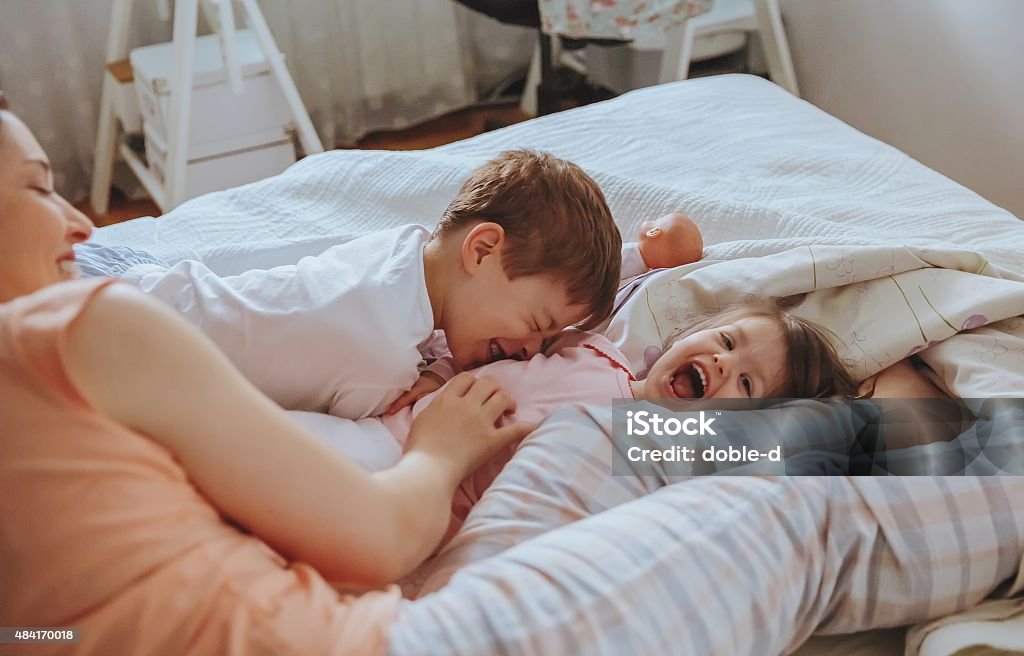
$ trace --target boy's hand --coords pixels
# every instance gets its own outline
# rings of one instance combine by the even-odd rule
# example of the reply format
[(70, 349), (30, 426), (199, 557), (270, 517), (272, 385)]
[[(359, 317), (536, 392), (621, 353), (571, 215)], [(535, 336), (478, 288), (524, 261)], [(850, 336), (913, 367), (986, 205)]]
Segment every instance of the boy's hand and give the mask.
[(472, 374), (462, 373), (451, 380), (442, 394), (434, 399), (414, 421), (410, 432), (407, 453), (418, 452), (445, 466), (455, 476), (454, 483), (464, 479), (504, 446), (523, 438), (534, 429), (534, 425), (520, 422), (498, 427), (497, 422), (504, 414), (514, 411), (515, 403), (508, 394), (501, 390), (494, 379), (487, 377), (475, 378)]
[(412, 388), (401, 394), (388, 408), (386, 414), (393, 415), (405, 407), (413, 404), (424, 396), (438, 389), (443, 385), (445, 381), (435, 374), (431, 372), (423, 372)]

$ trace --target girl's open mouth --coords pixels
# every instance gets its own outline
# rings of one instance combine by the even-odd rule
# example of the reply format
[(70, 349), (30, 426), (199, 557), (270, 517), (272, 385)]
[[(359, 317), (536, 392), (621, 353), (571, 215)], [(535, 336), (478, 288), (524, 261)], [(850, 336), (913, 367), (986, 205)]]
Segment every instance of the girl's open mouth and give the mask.
[(669, 391), (677, 398), (703, 398), (707, 390), (708, 380), (706, 372), (698, 363), (694, 362), (677, 369), (668, 382)]

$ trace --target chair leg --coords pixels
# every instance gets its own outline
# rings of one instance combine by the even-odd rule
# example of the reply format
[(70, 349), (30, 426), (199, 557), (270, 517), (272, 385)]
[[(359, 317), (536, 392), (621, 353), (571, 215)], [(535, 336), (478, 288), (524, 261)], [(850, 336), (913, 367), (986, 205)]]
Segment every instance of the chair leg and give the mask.
[(665, 47), (663, 52), (659, 74), (659, 83), (666, 83), (687, 79), (692, 56), (695, 38), (696, 26), (692, 20), (687, 20), (681, 25), (667, 32)]
[(541, 64), (540, 41), (544, 36), (538, 31), (538, 41), (534, 48), (523, 90), (520, 102), (520, 108), (522, 112), (532, 117), (538, 115), (538, 106), (537, 89), (540, 81), (541, 73)]
[(556, 77), (557, 67), (556, 63), (559, 50), (555, 43), (556, 37), (545, 34), (540, 34), (540, 78), (537, 87), (537, 112), (540, 117), (558, 111), (559, 87)]
[(764, 48), (771, 80), (799, 98), (799, 90), (787, 38), (782, 21), (778, 0), (754, 0), (759, 31)]

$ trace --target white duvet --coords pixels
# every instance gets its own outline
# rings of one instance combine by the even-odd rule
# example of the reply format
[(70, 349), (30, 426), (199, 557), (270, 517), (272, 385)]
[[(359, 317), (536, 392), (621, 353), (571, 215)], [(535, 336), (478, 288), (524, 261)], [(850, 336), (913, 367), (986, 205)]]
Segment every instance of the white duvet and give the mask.
[[(742, 263), (710, 266), (694, 275), (658, 274), (667, 294), (645, 311), (634, 299), (612, 329), (637, 366), (643, 364), (643, 351), (674, 318), (673, 293), (691, 294), (701, 307), (716, 307), (722, 299), (699, 297), (708, 285), (725, 290), (732, 302), (832, 287), (859, 308), (870, 309), (873, 294), (888, 308), (910, 309), (899, 332), (877, 327), (863, 313), (832, 328), (850, 330), (843, 355), (861, 373), (870, 373), (934, 338), (975, 326), (977, 314), (1002, 323), (944, 342), (929, 362), (958, 394), (1024, 393), (1024, 319), (1012, 317), (1024, 311), (1024, 222), (896, 150), (862, 134), (758, 77), (726, 76), (684, 82), (635, 92), (611, 101), (521, 124), (429, 151), (403, 152), (335, 151), (303, 160), (276, 178), (196, 199), (157, 219), (143, 219), (97, 230), (96, 242), (145, 250), (172, 263), (185, 258), (199, 259), (222, 275), (288, 263), (367, 232), (408, 223), (434, 224), (470, 170), (503, 149), (525, 147), (550, 151), (580, 164), (600, 182), (625, 239), (632, 239), (641, 221), (681, 208), (698, 222), (705, 239), (705, 260), (729, 260), (799, 251), (743, 265), (747, 276), (725, 275)], [(830, 313), (820, 310), (830, 291), (804, 305), (827, 324)], [(815, 272), (851, 277), (844, 286), (834, 281), (821, 286)], [(889, 256), (900, 285), (893, 287), (885, 259)], [(921, 294), (904, 295), (904, 283), (913, 283)], [(866, 329), (872, 334), (869, 342), (857, 341)]]

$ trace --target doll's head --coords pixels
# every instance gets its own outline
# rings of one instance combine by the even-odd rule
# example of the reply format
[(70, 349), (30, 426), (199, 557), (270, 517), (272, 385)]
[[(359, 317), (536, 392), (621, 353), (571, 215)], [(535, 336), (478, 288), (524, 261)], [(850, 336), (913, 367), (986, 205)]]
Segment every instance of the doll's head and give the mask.
[(699, 230), (694, 222), (681, 212), (672, 212), (654, 221), (648, 221), (641, 224), (638, 240), (641, 255), (646, 265), (651, 269), (676, 267), (695, 262), (701, 259), (703, 250), (703, 241)]

